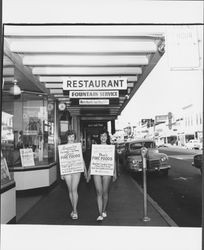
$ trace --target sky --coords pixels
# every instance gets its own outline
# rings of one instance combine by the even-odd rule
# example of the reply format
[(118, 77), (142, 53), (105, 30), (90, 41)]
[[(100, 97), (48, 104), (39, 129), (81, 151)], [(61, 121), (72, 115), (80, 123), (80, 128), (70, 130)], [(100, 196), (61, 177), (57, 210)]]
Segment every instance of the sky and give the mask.
[[(186, 70), (172, 70), (171, 52), (170, 47), (167, 46), (166, 51), (152, 71), (145, 80), (129, 102), (116, 121), (116, 129), (125, 128), (129, 123), (132, 127), (138, 120), (152, 118), (156, 115), (164, 115), (171, 111), (174, 115), (182, 114), (182, 108), (188, 105), (192, 104), (202, 110), (203, 96), (203, 58), (201, 48), (202, 44), (197, 48), (198, 54), (194, 55), (198, 61), (200, 67)], [(202, 37), (200, 32), (201, 28), (197, 28), (200, 39)], [(185, 64), (185, 60), (188, 59), (193, 60), (189, 54), (190, 58), (184, 58), (182, 63)], [(167, 40), (167, 44), (168, 46), (168, 38)]]

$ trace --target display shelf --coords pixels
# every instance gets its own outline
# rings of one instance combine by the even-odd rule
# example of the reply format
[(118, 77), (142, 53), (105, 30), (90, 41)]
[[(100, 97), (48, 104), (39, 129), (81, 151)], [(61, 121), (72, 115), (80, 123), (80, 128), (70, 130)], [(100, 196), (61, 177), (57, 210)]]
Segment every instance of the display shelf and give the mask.
[(16, 191), (25, 190), (35, 189), (45, 187), (50, 187), (57, 179), (58, 172), (57, 165), (55, 162), (48, 165), (44, 165), (28, 167), (14, 167), (9, 170), (14, 174), (14, 179), (16, 183)]

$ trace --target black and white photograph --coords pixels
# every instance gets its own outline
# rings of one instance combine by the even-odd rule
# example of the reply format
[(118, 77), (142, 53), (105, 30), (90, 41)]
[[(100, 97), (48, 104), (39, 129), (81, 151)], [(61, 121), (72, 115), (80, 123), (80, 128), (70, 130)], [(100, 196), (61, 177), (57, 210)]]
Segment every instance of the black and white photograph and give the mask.
[(68, 249), (92, 249), (185, 250), (201, 250), (203, 246), (203, 55), (203, 9), (204, 5), (202, 1), (189, 1), (79, 0), (2, 0), (1, 31), (0, 89), (1, 147), (1, 168), (1, 250)]

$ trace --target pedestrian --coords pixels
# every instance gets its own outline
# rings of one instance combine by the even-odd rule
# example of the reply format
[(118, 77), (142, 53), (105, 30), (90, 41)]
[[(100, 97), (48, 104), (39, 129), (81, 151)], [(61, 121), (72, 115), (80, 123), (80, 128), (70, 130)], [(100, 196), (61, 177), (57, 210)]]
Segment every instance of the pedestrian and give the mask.
[[(72, 212), (70, 213), (70, 217), (74, 220), (78, 219), (77, 205), (78, 203), (78, 187), (81, 175), (81, 172), (77, 173), (67, 174), (60, 177), (65, 180), (68, 190), (69, 194), (69, 198), (71, 203), (72, 208)], [(75, 143), (76, 141), (76, 134), (74, 130), (68, 130), (66, 134), (67, 142), (68, 143)], [(87, 171), (84, 162), (84, 175), (87, 180)]]
[[(116, 162), (115, 160), (114, 169), (114, 174), (113, 176), (107, 175), (93, 175), (93, 178), (96, 191), (97, 201), (99, 216), (97, 217), (97, 221), (99, 222), (103, 221), (104, 218), (107, 217), (107, 207), (108, 203), (109, 195), (110, 184), (112, 180), (115, 181), (117, 177), (116, 176)], [(110, 143), (110, 138), (109, 134), (107, 130), (103, 130), (103, 131), (99, 133), (98, 140), (98, 144), (105, 145), (109, 145)], [(90, 167), (89, 167), (87, 179), (87, 183), (89, 181), (91, 177), (90, 172)]]

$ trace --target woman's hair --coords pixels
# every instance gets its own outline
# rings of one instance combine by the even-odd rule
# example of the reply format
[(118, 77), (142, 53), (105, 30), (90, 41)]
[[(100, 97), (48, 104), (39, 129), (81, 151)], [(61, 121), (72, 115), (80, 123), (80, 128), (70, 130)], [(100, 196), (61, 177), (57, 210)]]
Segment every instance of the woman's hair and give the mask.
[(104, 129), (100, 131), (98, 135), (98, 144), (101, 144), (100, 136), (105, 133), (107, 134), (107, 139), (106, 143), (108, 144), (112, 144), (110, 142), (110, 137), (109, 132), (105, 129)]
[(76, 140), (76, 132), (73, 130), (68, 130), (66, 133), (65, 137), (67, 138), (68, 136), (73, 135), (74, 135), (74, 136)]

